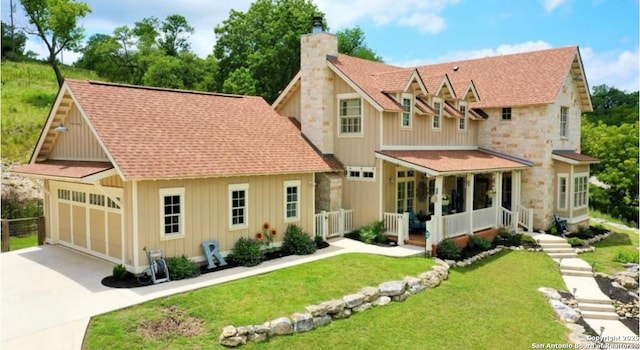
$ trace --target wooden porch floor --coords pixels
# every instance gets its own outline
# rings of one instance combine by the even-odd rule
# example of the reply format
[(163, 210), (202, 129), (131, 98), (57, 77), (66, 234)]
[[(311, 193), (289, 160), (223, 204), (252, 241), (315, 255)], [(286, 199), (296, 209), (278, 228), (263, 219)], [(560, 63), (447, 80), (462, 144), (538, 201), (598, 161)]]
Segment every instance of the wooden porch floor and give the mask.
[[(424, 233), (423, 231), (410, 231), (409, 235), (409, 239), (406, 239), (404, 243), (407, 244), (416, 246), (425, 247), (426, 242), (425, 238)], [(389, 235), (388, 237), (390, 241), (395, 242), (397, 242), (397, 236), (395, 235)]]

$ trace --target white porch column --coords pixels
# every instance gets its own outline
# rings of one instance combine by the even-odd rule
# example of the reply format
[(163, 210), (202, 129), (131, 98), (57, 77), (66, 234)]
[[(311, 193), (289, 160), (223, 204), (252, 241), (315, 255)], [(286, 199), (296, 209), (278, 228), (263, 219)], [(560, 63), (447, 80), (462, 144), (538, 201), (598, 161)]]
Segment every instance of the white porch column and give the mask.
[(521, 205), (521, 171), (512, 171), (512, 209), (511, 207), (512, 214), (512, 228), (517, 231), (518, 230), (519, 214), (520, 210), (519, 209)]
[(439, 242), (444, 239), (444, 234), (442, 224), (442, 197), (444, 189), (443, 178), (442, 176), (437, 176), (435, 179), (435, 187), (436, 201), (434, 204), (434, 214), (431, 220), (433, 224), (432, 226), (434, 231), (430, 232), (435, 236), (435, 243)]
[(474, 191), (474, 180), (475, 174), (471, 173), (466, 175), (466, 184), (465, 189), (466, 187), (465, 200), (465, 212), (467, 212), (469, 216), (469, 232), (473, 232), (473, 213)]
[(493, 190), (495, 191), (493, 195), (492, 201), (494, 204), (496, 211), (496, 227), (499, 227), (502, 223), (502, 194), (503, 172), (496, 172), (494, 175)]

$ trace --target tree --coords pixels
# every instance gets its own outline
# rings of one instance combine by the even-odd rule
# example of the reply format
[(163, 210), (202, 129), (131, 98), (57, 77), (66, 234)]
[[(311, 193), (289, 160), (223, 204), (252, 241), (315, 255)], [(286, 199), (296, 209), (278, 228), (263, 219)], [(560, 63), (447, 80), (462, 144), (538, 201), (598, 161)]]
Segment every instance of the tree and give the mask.
[(161, 30), (163, 34), (163, 37), (159, 39), (160, 46), (168, 56), (176, 56), (182, 52), (188, 52), (190, 49), (190, 45), (188, 41), (188, 35), (194, 33), (194, 28), (188, 24), (186, 18), (180, 15), (174, 14), (169, 16), (168, 16), (161, 26)]
[(28, 34), (36, 35), (44, 42), (47, 47), (49, 55), (47, 60), (54, 70), (59, 86), (63, 84), (64, 79), (59, 68), (57, 58), (58, 54), (63, 50), (72, 50), (77, 49), (79, 44), (84, 37), (84, 32), (83, 28), (78, 26), (78, 19), (91, 12), (91, 8), (85, 3), (68, 0), (22, 0), (22, 5), (28, 18), (30, 23), (35, 27), (35, 31)]
[[(220, 25), (215, 27), (216, 42), (214, 54), (218, 61), (216, 77), (216, 90), (224, 90), (225, 81), (229, 89), (232, 85), (239, 86), (238, 77), (248, 76), (252, 79), (248, 84), (254, 86), (257, 93), (269, 102), (274, 101), (280, 92), (298, 72), (300, 68), (300, 36), (311, 32), (311, 17), (322, 14), (311, 0), (256, 0), (246, 12), (231, 10), (229, 17)], [(227, 83), (230, 76), (238, 69), (244, 70), (234, 74), (232, 79)]]
[(337, 32), (336, 34), (338, 41), (338, 52), (349, 56), (361, 58), (374, 61), (383, 62), (382, 57), (378, 56), (373, 50), (366, 46), (364, 33), (359, 26), (352, 28), (348, 28)]
[(248, 68), (244, 67), (236, 70), (232, 72), (224, 83), (223, 87), (223, 91), (229, 93), (244, 95), (257, 95), (256, 87), (257, 83), (251, 75), (251, 73)]
[(20, 58), (24, 56), (24, 50), (26, 42), (26, 35), (21, 31), (17, 31), (9, 25), (2, 21), (1, 23), (2, 37), (2, 58), (7, 58), (15, 60)]

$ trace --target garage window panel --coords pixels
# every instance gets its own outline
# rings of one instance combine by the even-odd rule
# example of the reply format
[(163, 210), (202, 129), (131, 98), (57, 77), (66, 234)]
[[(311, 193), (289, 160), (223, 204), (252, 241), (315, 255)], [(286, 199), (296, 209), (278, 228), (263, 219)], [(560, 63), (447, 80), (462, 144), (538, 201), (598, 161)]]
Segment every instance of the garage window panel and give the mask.
[(160, 189), (161, 217), (161, 238), (172, 238), (184, 236), (184, 188), (173, 188), (169, 189)]

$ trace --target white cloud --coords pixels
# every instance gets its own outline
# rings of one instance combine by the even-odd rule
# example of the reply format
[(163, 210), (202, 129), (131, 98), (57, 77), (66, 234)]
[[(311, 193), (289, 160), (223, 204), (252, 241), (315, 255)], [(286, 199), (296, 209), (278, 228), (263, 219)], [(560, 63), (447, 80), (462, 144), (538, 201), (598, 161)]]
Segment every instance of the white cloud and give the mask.
[(568, 1), (566, 0), (543, 0), (543, 7), (544, 5), (545, 12), (549, 13), (553, 11), (556, 8), (566, 2)]
[(590, 88), (599, 85), (604, 84), (615, 87), (621, 90), (625, 90), (629, 92), (638, 91), (640, 86), (640, 72), (638, 63), (640, 60), (640, 56), (638, 47), (633, 50), (618, 50), (602, 52), (596, 52), (590, 47), (580, 48), (585, 71)]
[(429, 13), (423, 14), (416, 14), (412, 14), (410, 17), (408, 17), (399, 19), (399, 24), (405, 26), (417, 28), (421, 32), (431, 34), (437, 33), (445, 28), (445, 22), (443, 18), (434, 14)]

